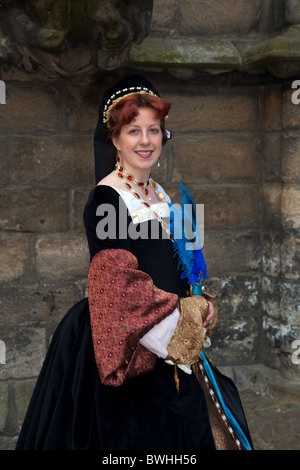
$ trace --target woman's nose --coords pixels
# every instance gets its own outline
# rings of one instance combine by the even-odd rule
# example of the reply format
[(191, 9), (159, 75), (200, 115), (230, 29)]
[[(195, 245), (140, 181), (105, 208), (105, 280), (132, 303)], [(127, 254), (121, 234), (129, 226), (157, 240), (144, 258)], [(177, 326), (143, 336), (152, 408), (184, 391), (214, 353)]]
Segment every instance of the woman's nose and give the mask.
[(146, 130), (141, 132), (140, 143), (144, 145), (148, 145), (150, 141), (149, 135), (147, 131)]

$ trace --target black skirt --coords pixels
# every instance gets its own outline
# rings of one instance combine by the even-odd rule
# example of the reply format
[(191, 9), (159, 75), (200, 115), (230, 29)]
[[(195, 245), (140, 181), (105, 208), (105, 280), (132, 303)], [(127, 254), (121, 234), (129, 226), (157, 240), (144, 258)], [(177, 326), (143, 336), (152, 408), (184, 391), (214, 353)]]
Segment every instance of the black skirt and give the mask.
[[(172, 451), (212, 449), (216, 448), (209, 417), (205, 394), (194, 374), (189, 375), (178, 368), (180, 389), (178, 394), (175, 384), (174, 367), (157, 358), (155, 369), (151, 372), (129, 380), (119, 387), (106, 386), (100, 381), (94, 355), (88, 302), (87, 298), (74, 305), (60, 322), (53, 337), (32, 397), (17, 444), (16, 449), (47, 450), (168, 450)], [(163, 237), (131, 240), (115, 238), (99, 241), (96, 228), (98, 223), (97, 208), (100, 204), (108, 203), (114, 206), (118, 215), (120, 208), (125, 212), (124, 220), (131, 221), (126, 207), (115, 190), (105, 186), (98, 186), (91, 193), (84, 212), (84, 217), (91, 258), (102, 249), (121, 248), (128, 250), (136, 256), (140, 270), (151, 276), (155, 286), (167, 292), (172, 292), (182, 297), (187, 294), (187, 281), (181, 278), (171, 242)], [(215, 370), (216, 376), (228, 406), (251, 443), (244, 414), (236, 387), (231, 380)]]
[[(179, 369), (180, 392), (176, 390), (174, 378), (174, 368), (159, 358), (153, 372), (129, 380), (119, 387), (104, 386), (100, 381), (95, 363), (88, 306), (88, 300), (84, 299), (78, 303), (68, 312), (59, 325), (54, 335), (33, 394), (16, 447), (17, 450), (146, 450), (194, 451), (216, 449), (210, 423), (204, 393), (195, 376), (187, 374)], [(234, 383), (215, 369), (214, 371), (221, 386), (226, 403), (251, 442), (242, 406)]]

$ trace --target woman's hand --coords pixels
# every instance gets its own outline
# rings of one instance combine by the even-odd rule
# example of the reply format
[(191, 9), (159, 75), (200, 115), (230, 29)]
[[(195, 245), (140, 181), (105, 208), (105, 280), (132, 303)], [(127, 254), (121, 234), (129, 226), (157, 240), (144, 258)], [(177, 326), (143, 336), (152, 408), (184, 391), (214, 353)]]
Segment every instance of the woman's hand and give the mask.
[(204, 320), (203, 318), (203, 325), (207, 330), (206, 334), (210, 339), (211, 337), (214, 329), (217, 323), (218, 319), (218, 310), (215, 297), (205, 291), (203, 291), (203, 297), (207, 302), (209, 306), (209, 310), (208, 314)]
[(206, 318), (203, 323), (203, 326), (206, 327), (213, 322), (212, 321), (215, 312), (214, 307), (211, 301), (207, 301), (207, 302), (209, 306), (209, 312)]

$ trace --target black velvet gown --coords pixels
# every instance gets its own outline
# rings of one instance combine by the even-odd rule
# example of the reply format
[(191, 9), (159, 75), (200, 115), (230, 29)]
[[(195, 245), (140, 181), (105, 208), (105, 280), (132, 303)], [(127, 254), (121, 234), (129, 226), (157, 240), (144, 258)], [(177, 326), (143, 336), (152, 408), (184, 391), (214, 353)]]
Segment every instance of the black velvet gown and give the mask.
[[(204, 393), (194, 374), (189, 375), (178, 369), (181, 392), (177, 392), (174, 381), (174, 368), (161, 359), (157, 359), (155, 369), (151, 372), (131, 379), (118, 387), (103, 385), (100, 381), (94, 357), (88, 301), (87, 297), (74, 305), (64, 317), (57, 328), (47, 354), (32, 397), (16, 446), (16, 450), (109, 450), (194, 451), (216, 449)], [(97, 207), (103, 203), (113, 204), (117, 210), (125, 210), (128, 224), (131, 218), (117, 191), (107, 186), (96, 186), (91, 193), (84, 211), (84, 219), (91, 258), (99, 251), (108, 248), (122, 248), (130, 251), (137, 257), (139, 269), (150, 275), (157, 287), (180, 296), (187, 296), (187, 285), (185, 280), (181, 279), (171, 241), (161, 234), (159, 239), (115, 239), (99, 240), (95, 230), (101, 217), (96, 215)], [(231, 380), (215, 370), (228, 406), (251, 443), (244, 414), (236, 387)]]

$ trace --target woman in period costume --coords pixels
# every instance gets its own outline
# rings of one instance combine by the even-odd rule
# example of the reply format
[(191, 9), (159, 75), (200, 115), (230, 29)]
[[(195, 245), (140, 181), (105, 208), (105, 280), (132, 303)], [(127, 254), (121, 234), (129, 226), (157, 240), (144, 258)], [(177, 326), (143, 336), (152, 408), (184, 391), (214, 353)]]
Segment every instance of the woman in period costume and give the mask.
[[(17, 449), (102, 450), (143, 450), (198, 451), (208, 449), (252, 449), (251, 439), (237, 390), (233, 382), (218, 371), (206, 357), (204, 350), (209, 344), (217, 319), (217, 306), (214, 297), (202, 289), (206, 268), (201, 248), (196, 244), (193, 249), (186, 250), (186, 240), (176, 232), (175, 216), (171, 217), (171, 201), (162, 187), (150, 178), (151, 167), (158, 164), (162, 147), (171, 135), (164, 125), (170, 106), (147, 79), (138, 75), (132, 75), (120, 81), (104, 94), (95, 135), (95, 160), (97, 184), (90, 194), (84, 212), (84, 219), (91, 259), (88, 277), (88, 297), (74, 305), (61, 321), (54, 335), (34, 391), (17, 444)], [(191, 202), (189, 195), (183, 190), (183, 203)]]

